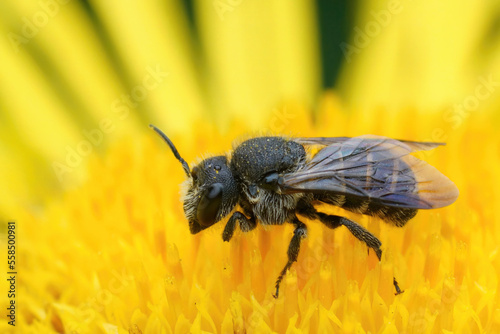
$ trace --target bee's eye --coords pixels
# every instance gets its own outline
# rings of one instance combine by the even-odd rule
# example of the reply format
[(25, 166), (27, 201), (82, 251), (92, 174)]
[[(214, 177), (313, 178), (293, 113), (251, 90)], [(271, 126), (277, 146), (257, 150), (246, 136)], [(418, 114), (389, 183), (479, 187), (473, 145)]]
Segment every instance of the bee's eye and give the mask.
[(213, 225), (217, 220), (217, 215), (222, 201), (222, 197), (223, 185), (220, 183), (216, 183), (211, 185), (208, 189), (206, 189), (198, 205), (197, 212), (197, 216), (199, 223), (203, 226), (207, 227)]

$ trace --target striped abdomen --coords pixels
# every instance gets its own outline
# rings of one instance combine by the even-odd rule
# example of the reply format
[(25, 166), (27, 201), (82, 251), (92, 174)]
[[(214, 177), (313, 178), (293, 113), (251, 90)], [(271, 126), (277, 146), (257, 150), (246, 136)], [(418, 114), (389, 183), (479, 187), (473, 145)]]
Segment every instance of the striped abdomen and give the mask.
[(388, 223), (394, 224), (395, 226), (402, 227), (417, 214), (417, 209), (407, 208), (401, 208), (381, 205), (370, 199), (346, 195), (340, 195), (329, 193), (326, 194), (316, 194), (314, 199), (322, 202), (340, 207), (346, 210), (356, 213), (377, 217), (382, 219)]

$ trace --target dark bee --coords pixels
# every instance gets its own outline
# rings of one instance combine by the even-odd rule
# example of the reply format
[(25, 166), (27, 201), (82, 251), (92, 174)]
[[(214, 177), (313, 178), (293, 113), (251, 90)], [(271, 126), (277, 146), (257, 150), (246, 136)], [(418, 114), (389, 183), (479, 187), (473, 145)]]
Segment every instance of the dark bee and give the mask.
[[(184, 201), (184, 209), (191, 233), (195, 234), (211, 226), (230, 214), (222, 235), (224, 241), (230, 240), (238, 224), (243, 232), (252, 231), (259, 223), (265, 225), (280, 225), (286, 222), (294, 224), (295, 228), (288, 250), (288, 261), (277, 279), (274, 297), (278, 297), (281, 280), (298, 256), (301, 241), (307, 234), (307, 227), (296, 215), (318, 220), (331, 229), (344, 226), (358, 239), (374, 250), (380, 261), (381, 258), (381, 242), (365, 228), (344, 217), (322, 213), (316, 210), (314, 205), (322, 202), (340, 207), (349, 211), (380, 218), (390, 224), (401, 227), (416, 215), (418, 209), (430, 209), (444, 207), (454, 202), (458, 196), (458, 189), (449, 179), (427, 163), (409, 154), (421, 150), (429, 150), (444, 144), (395, 140), (390, 138), (375, 136), (316, 138), (259, 137), (244, 141), (235, 148), (230, 157), (225, 155), (212, 157), (202, 161), (191, 170), (166, 135), (152, 125), (150, 126), (167, 142), (176, 157), (182, 164), (186, 174), (188, 188)], [(319, 151), (315, 155), (308, 154), (306, 150), (311, 147), (318, 147)], [(402, 292), (394, 278), (396, 293)], [(238, 203), (241, 210), (233, 211)]]

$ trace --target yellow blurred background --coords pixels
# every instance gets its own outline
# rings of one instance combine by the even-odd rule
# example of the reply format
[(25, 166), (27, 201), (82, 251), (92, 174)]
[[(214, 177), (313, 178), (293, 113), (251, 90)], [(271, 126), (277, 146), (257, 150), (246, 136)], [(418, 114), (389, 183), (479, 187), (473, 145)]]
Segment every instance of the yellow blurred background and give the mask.
[[(432, 154), (428, 161), (443, 163), (438, 168), (451, 173), (460, 189), (475, 189), (460, 195), (464, 209), (471, 203), (487, 208), (495, 236), (499, 235), (498, 216), (500, 192), (489, 177), (499, 172), (500, 139), (500, 2), (496, 0), (459, 1), (407, 0), (374, 1), (280, 0), (149, 0), (145, 1), (91, 0), (7, 0), (0, 3), (0, 122), (1, 181), (0, 210), (3, 241), (7, 219), (16, 219), (18, 212), (43, 213), (48, 203), (59, 200), (69, 189), (77, 189), (89, 176), (86, 169), (89, 162), (106, 156), (112, 145), (152, 136), (147, 124), (155, 124), (170, 136), (180, 140), (188, 161), (211, 150), (214, 139), (264, 131), (313, 136), (351, 136), (369, 133), (419, 141), (445, 141), (456, 159), (445, 163)], [(339, 122), (330, 117), (331, 124), (319, 124), (318, 110), (334, 104)], [(311, 128), (300, 128), (295, 110), (304, 110)], [(216, 146), (217, 150), (230, 147), (230, 142)]]
[[(189, 133), (195, 120), (213, 123), (224, 133), (234, 117), (245, 116), (251, 129), (259, 129), (275, 108), (291, 102), (301, 104), (313, 114), (324, 89), (334, 88), (347, 113), (355, 109), (366, 114), (367, 123), (375, 117), (379, 107), (398, 115), (412, 109), (422, 113), (437, 114), (449, 133), (469, 119), (498, 120), (494, 111), (500, 104), (498, 85), (493, 83), (491, 94), (480, 101), (480, 108), (470, 111), (457, 108), (484, 80), (496, 83), (500, 76), (500, 4), (496, 1), (257, 1), (235, 0), (205, 1), (129, 1), (25, 0), (21, 1), (3, 1), (0, 5), (1, 24), (0, 57), (1, 150), (4, 157), (0, 173), (4, 187), (0, 205), (5, 214), (11, 205), (30, 202), (52, 190), (67, 186), (82, 170), (82, 165), (74, 153), (94, 154), (105, 151), (108, 144), (117, 138), (145, 132), (149, 123), (155, 123), (170, 134)], [(94, 141), (90, 147), (77, 145), (89, 138)], [(430, 138), (432, 134), (422, 132), (415, 140)], [(333, 126), (331, 136), (344, 134)], [(76, 167), (68, 166), (67, 159)]]

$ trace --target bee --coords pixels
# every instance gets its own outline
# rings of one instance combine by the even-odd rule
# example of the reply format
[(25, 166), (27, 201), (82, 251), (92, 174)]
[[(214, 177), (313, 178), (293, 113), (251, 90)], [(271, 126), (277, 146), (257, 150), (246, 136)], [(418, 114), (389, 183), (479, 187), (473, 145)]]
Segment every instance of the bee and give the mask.
[[(301, 242), (307, 235), (307, 228), (298, 216), (319, 221), (331, 229), (344, 226), (358, 239), (372, 249), (380, 261), (382, 253), (380, 240), (362, 226), (351, 220), (341, 216), (325, 214), (314, 207), (323, 202), (352, 212), (379, 218), (392, 225), (402, 227), (416, 215), (418, 209), (431, 209), (444, 207), (454, 202), (458, 196), (458, 190), (454, 183), (429, 164), (411, 155), (413, 152), (432, 149), (445, 144), (439, 143), (398, 140), (380, 136), (291, 138), (280, 136), (266, 136), (249, 139), (236, 146), (230, 154), (216, 156), (205, 159), (191, 169), (186, 161), (182, 159), (172, 141), (159, 129), (150, 125), (164, 140), (181, 163), (187, 176), (186, 185), (187, 191), (183, 200), (183, 208), (192, 234), (196, 234), (206, 229), (230, 215), (222, 234), (223, 241), (230, 241), (237, 226), (244, 232), (254, 230), (258, 223), (264, 225), (280, 225), (291, 222), (295, 228), (287, 252), (288, 260), (276, 280), (274, 297), (278, 299), (281, 280), (298, 257)], [(402, 292), (395, 278), (392, 279), (397, 294)], [(317, 152), (311, 155), (313, 147)]]

